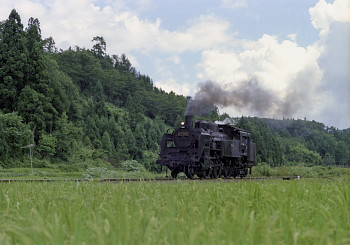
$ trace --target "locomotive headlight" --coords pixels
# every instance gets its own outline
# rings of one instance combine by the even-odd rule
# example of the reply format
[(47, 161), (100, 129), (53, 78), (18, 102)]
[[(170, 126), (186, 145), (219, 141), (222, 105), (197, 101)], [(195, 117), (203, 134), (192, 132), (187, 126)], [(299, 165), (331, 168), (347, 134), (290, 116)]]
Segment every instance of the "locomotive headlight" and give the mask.
[(181, 122), (181, 126), (185, 126), (185, 122)]

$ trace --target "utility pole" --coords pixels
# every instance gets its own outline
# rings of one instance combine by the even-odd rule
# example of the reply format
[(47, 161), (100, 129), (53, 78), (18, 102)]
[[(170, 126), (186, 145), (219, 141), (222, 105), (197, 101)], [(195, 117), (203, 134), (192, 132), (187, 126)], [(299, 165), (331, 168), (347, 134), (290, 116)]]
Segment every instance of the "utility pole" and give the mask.
[(32, 175), (34, 175), (33, 170), (32, 157), (33, 159), (33, 149), (35, 146), (35, 144), (31, 144), (23, 147), (20, 148), (29, 148), (29, 156), (31, 164), (31, 169)]

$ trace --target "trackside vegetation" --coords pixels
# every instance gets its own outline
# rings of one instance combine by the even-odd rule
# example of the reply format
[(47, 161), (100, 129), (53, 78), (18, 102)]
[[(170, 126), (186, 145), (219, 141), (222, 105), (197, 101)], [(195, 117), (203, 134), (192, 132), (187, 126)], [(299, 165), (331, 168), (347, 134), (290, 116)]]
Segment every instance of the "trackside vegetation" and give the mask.
[[(170, 172), (159, 172), (161, 173), (147, 171), (142, 164), (134, 165), (136, 161), (124, 161), (121, 169), (102, 167), (89, 167), (83, 170), (77, 169), (79, 168), (67, 169), (65, 164), (59, 168), (55, 165), (54, 168), (20, 168), (0, 169), (0, 179), (71, 179), (82, 179), (97, 180), (119, 178), (136, 178), (140, 179), (149, 178), (159, 178), (170, 177)], [(285, 177), (314, 178), (337, 178), (339, 177), (350, 178), (350, 168), (342, 168), (331, 166), (324, 167), (322, 166), (307, 167), (297, 166), (292, 166), (272, 167), (266, 163), (260, 163), (252, 169), (252, 174), (247, 177), (277, 177), (281, 178)], [(179, 176), (185, 177), (184, 174)]]
[(7, 244), (309, 244), (350, 244), (350, 184), (349, 179), (340, 178), (336, 180), (301, 180), (285, 181), (281, 180), (226, 182), (222, 181), (200, 182), (181, 181), (164, 183), (128, 183), (112, 184), (67, 182), (63, 183), (23, 183), (1, 184), (0, 195), (1, 222), (0, 227), (0, 244)]

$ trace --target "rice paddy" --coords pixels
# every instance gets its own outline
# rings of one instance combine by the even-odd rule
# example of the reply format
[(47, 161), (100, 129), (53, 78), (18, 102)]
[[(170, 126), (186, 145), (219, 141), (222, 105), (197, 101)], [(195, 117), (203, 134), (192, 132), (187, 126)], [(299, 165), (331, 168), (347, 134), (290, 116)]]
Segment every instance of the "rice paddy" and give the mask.
[(0, 184), (0, 244), (350, 244), (350, 181), (347, 177), (334, 180), (316, 179), (283, 181), (279, 180), (230, 182), (220, 181), (197, 182), (193, 181), (121, 183), (116, 184), (108, 183), (84, 182), (22, 183)]

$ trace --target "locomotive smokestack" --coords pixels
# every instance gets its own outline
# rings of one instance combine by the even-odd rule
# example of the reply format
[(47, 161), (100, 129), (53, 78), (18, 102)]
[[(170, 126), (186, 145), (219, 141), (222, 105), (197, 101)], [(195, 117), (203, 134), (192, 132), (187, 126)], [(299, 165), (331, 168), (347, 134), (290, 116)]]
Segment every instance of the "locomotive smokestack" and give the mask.
[(185, 127), (188, 128), (192, 128), (193, 126), (193, 115), (186, 115), (185, 118)]

